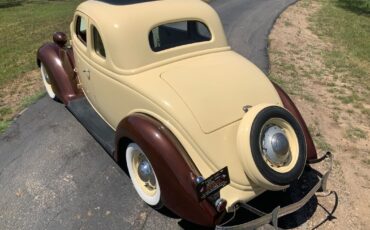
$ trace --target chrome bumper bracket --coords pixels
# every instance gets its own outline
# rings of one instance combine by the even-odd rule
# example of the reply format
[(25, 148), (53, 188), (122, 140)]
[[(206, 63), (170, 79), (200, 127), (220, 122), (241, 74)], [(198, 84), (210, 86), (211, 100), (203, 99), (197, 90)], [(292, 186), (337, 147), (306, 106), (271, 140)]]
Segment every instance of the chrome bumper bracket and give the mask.
[[(329, 166), (327, 171), (320, 177), (318, 182), (315, 185), (302, 199), (297, 202), (284, 207), (279, 206), (273, 209), (272, 213), (265, 213), (253, 207), (246, 203), (239, 203), (234, 206), (234, 215), (228, 220), (222, 224), (215, 227), (218, 230), (224, 230), (228, 229), (232, 230), (241, 229), (254, 229), (263, 225), (267, 224), (271, 224), (276, 229), (278, 229), (278, 218), (285, 216), (294, 212), (301, 208), (321, 189), (323, 193), (329, 194), (331, 192), (326, 188), (329, 175), (332, 169), (332, 165), (333, 157), (331, 153), (327, 152), (323, 157), (313, 160), (307, 162), (310, 164), (315, 164), (323, 161), (327, 159), (329, 160)], [(235, 213), (239, 208), (243, 208), (261, 217), (255, 219), (248, 222), (237, 225), (229, 226), (225, 226), (229, 223), (236, 217)]]

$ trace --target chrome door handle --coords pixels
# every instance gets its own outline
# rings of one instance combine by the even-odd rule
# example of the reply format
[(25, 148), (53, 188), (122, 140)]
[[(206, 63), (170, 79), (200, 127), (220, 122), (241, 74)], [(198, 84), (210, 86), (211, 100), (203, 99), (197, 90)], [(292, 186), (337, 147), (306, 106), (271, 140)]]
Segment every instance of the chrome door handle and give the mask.
[(90, 79), (90, 71), (88, 70), (83, 70), (82, 72), (86, 74), (88, 78), (89, 81)]

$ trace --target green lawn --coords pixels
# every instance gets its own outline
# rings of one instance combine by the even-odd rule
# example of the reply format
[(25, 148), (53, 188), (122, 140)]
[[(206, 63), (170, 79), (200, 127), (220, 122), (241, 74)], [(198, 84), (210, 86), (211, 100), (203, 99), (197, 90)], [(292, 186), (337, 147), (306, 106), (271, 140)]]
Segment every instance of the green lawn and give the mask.
[[(25, 1), (22, 5), (13, 7), (4, 8), (0, 8), (0, 39), (1, 43), (0, 50), (0, 87), (9, 82), (14, 78), (25, 72), (29, 71), (36, 68), (35, 60), (36, 52), (42, 43), (51, 40), (52, 32), (59, 31), (69, 32), (68, 28), (75, 8), (81, 0), (68, 0), (64, 1)], [(5, 0), (0, 0), (2, 3)]]
[[(23, 91), (18, 84), (25, 81), (12, 81), (21, 78), (22, 74), (37, 68), (36, 63), (36, 54), (37, 50), (44, 42), (51, 41), (53, 32), (58, 31), (69, 32), (69, 27), (75, 7), (83, 0), (46, 1), (48, 0), (0, 0), (0, 89), (4, 89), (0, 93), (0, 133), (4, 132), (17, 113), (42, 96), (44, 92), (34, 91), (36, 92), (26, 92), (22, 94), (17, 94), (17, 90)], [(14, 99), (6, 98), (9, 96)]]
[(351, 90), (351, 95), (338, 95), (338, 98), (345, 104), (352, 104), (370, 119), (370, 26), (370, 0), (320, 0), (323, 6), (312, 19), (313, 29), (318, 35), (332, 43), (334, 47), (331, 51), (323, 51), (325, 63), (328, 67), (335, 71), (337, 77), (341, 82), (353, 86), (347, 90)]
[(370, 62), (370, 0), (339, 0), (335, 1), (331, 0), (325, 0), (323, 3), (323, 7), (317, 15), (316, 23), (318, 34), (328, 36), (334, 39), (347, 49), (348, 52), (354, 57), (365, 60)]

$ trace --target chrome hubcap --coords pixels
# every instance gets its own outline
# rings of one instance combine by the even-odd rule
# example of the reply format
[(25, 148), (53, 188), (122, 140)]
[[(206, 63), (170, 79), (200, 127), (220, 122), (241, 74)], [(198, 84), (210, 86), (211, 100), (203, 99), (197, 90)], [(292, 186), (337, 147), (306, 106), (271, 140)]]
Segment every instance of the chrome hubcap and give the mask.
[(272, 148), (275, 153), (279, 155), (284, 155), (288, 152), (289, 148), (289, 144), (287, 139), (285, 135), (281, 133), (278, 133), (273, 136), (272, 135), (271, 142)]
[(289, 143), (285, 133), (283, 129), (278, 126), (274, 125), (272, 125), (265, 128), (262, 133), (263, 133), (261, 146), (262, 148), (262, 152), (266, 159), (271, 163), (276, 166), (282, 166), (288, 162), (290, 160), (291, 156), (289, 149)]
[(140, 154), (140, 159), (139, 163), (137, 167), (137, 172), (139, 177), (145, 184), (145, 186), (150, 187), (148, 188), (155, 189), (156, 187), (156, 183), (155, 176), (153, 172), (152, 168), (148, 160), (144, 155)]

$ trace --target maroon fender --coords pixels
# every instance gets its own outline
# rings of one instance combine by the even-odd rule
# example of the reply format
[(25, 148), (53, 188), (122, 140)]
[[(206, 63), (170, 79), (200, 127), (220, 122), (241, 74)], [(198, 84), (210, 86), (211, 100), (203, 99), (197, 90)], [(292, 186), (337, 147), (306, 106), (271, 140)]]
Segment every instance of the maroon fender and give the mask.
[(43, 62), (45, 68), (48, 73), (52, 87), (58, 99), (60, 99), (64, 104), (68, 104), (69, 101), (73, 99), (82, 95), (81, 89), (80, 91), (77, 86), (78, 83), (76, 75), (74, 71), (74, 63), (73, 52), (72, 48), (66, 48), (65, 45), (66, 41), (66, 37), (64, 33), (56, 32), (53, 37), (54, 43), (47, 43), (40, 47), (37, 53), (37, 63), (39, 67)]
[(199, 201), (195, 188), (194, 180), (196, 176), (200, 176), (200, 173), (175, 136), (163, 125), (155, 119), (143, 114), (134, 114), (122, 120), (118, 126), (116, 134), (116, 151), (114, 155), (115, 160), (122, 166), (126, 168), (125, 157), (125, 152), (127, 145), (131, 142), (135, 142), (143, 149), (150, 161), (156, 173), (161, 190), (161, 199), (165, 206), (173, 212), (182, 218), (197, 224), (205, 226), (213, 226), (219, 222), (223, 213), (218, 213), (213, 206), (207, 200)]
[(298, 121), (301, 126), (304, 133), (305, 139), (307, 146), (307, 160), (316, 159), (317, 159), (317, 152), (315, 147), (313, 141), (306, 124), (304, 120), (299, 111), (292, 100), (290, 98), (283, 90), (280, 86), (273, 82), (273, 84), (279, 95), (282, 101), (284, 106)]

